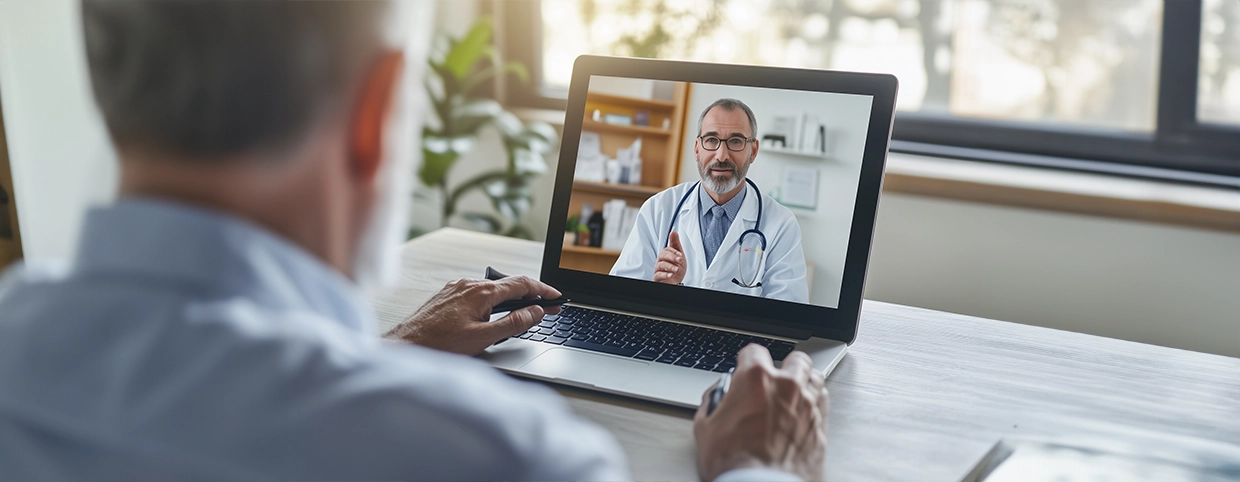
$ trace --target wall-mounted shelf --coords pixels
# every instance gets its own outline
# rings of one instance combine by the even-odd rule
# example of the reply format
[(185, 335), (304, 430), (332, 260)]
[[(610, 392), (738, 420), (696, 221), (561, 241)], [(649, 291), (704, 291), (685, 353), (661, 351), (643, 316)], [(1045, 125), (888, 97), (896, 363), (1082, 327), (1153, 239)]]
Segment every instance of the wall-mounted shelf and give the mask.
[(601, 194), (622, 195), (639, 196), (643, 199), (666, 189), (665, 187), (625, 184), (604, 183), (588, 181), (574, 180), (573, 187), (575, 191), (599, 193)]
[(563, 246), (563, 252), (577, 253), (591, 255), (618, 257), (621, 253), (620, 251), (608, 250), (596, 247), (585, 246), (567, 245), (569, 246)]
[(816, 160), (830, 160), (828, 156), (824, 153), (808, 151), (803, 151), (784, 148), (768, 147), (760, 147), (759, 153), (773, 153), (783, 155), (794, 156)]
[(657, 127), (616, 124), (595, 121), (590, 119), (583, 119), (582, 131), (609, 132), (624, 134), (646, 135), (653, 136), (670, 136), (673, 134), (670, 130)]

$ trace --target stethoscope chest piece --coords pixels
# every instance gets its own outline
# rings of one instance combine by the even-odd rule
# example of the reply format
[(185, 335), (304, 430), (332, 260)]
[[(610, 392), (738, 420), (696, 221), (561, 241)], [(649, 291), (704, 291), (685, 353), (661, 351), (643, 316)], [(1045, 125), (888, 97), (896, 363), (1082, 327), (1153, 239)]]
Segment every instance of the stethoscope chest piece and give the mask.
[[(746, 179), (746, 183), (754, 189), (758, 208), (755, 228), (744, 231), (740, 236), (737, 255), (739, 278), (733, 278), (732, 283), (745, 288), (752, 288), (761, 287), (760, 276), (764, 268), (767, 239), (760, 229), (762, 221), (763, 200), (760, 190), (752, 180)], [(675, 209), (665, 237), (664, 249), (669, 245), (671, 232), (675, 229), (680, 211), (691, 195), (695, 193), (702, 181), (697, 181), (682, 197)]]

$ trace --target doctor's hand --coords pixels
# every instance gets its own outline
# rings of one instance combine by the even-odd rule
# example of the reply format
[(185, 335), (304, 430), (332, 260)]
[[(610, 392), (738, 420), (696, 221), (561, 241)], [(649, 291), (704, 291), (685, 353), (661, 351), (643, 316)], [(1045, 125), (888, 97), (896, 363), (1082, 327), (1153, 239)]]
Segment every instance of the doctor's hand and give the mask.
[(686, 272), (686, 263), (684, 250), (680, 242), (678, 232), (672, 231), (669, 237), (669, 245), (660, 252), (657, 261), (654, 274), (652, 280), (658, 282), (670, 284), (679, 284), (683, 282)]
[(515, 299), (546, 298), (558, 298), (562, 294), (550, 286), (526, 276), (511, 276), (496, 281), (465, 279), (450, 282), (405, 321), (385, 334), (384, 338), (404, 341), (440, 350), (467, 355), (476, 355), (499, 340), (524, 332), (541, 321), (545, 313), (559, 313), (560, 307), (543, 308), (535, 305), (513, 311), (499, 319), (489, 323), (492, 308), (502, 302)]
[(698, 448), (699, 474), (702, 480), (709, 481), (730, 470), (745, 468), (764, 468), (785, 471), (808, 481), (825, 479), (824, 467), (827, 446), (826, 429), (829, 401), (823, 375), (815, 369), (809, 356), (803, 352), (795, 351), (788, 355), (780, 368), (775, 368), (767, 348), (752, 344), (741, 350), (729, 389), (712, 414), (707, 415), (709, 388), (694, 418), (694, 433)]

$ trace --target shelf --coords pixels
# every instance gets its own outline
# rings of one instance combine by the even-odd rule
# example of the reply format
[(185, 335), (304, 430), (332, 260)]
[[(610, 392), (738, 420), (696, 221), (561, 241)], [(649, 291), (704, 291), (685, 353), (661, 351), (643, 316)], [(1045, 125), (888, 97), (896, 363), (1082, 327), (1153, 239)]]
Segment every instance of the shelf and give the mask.
[(609, 132), (638, 135), (665, 136), (671, 136), (671, 130), (648, 126), (624, 125), (594, 121), (590, 119), (583, 119), (582, 131)]
[(603, 183), (587, 181), (574, 180), (573, 185), (573, 190), (577, 191), (592, 192), (606, 194), (616, 194), (636, 196), (648, 197), (662, 191), (667, 188), (638, 185)]
[(765, 152), (787, 155), (819, 160), (829, 160), (826, 154), (822, 153), (795, 150), (783, 148), (767, 147), (765, 148), (760, 148), (760, 153)]
[(585, 246), (568, 245), (570, 246), (563, 246), (563, 251), (568, 252), (592, 255), (617, 257), (622, 253), (619, 251), (609, 250), (605, 250), (601, 248)]
[(587, 93), (587, 101), (605, 104), (619, 105), (655, 111), (671, 111), (675, 109), (676, 105), (674, 102), (619, 96), (609, 94), (595, 93)]

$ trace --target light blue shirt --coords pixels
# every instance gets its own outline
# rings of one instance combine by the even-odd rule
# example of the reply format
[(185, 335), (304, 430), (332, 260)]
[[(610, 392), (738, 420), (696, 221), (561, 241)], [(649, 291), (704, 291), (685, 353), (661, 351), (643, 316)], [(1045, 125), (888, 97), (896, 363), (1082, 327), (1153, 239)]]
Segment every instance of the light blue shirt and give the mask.
[[(409, 345), (384, 342), (365, 330), (373, 325), (369, 307), (349, 280), (296, 246), (249, 223), (216, 213), (165, 202), (130, 198), (88, 213), (75, 263), (62, 269), (28, 266), (10, 269), (0, 281), (0, 480), (431, 480), (619, 480), (629, 478), (623, 454), (610, 434), (572, 414), (558, 394), (540, 385), (517, 381), (474, 359)], [(787, 473), (741, 469), (720, 478), (729, 480), (787, 478)]]

